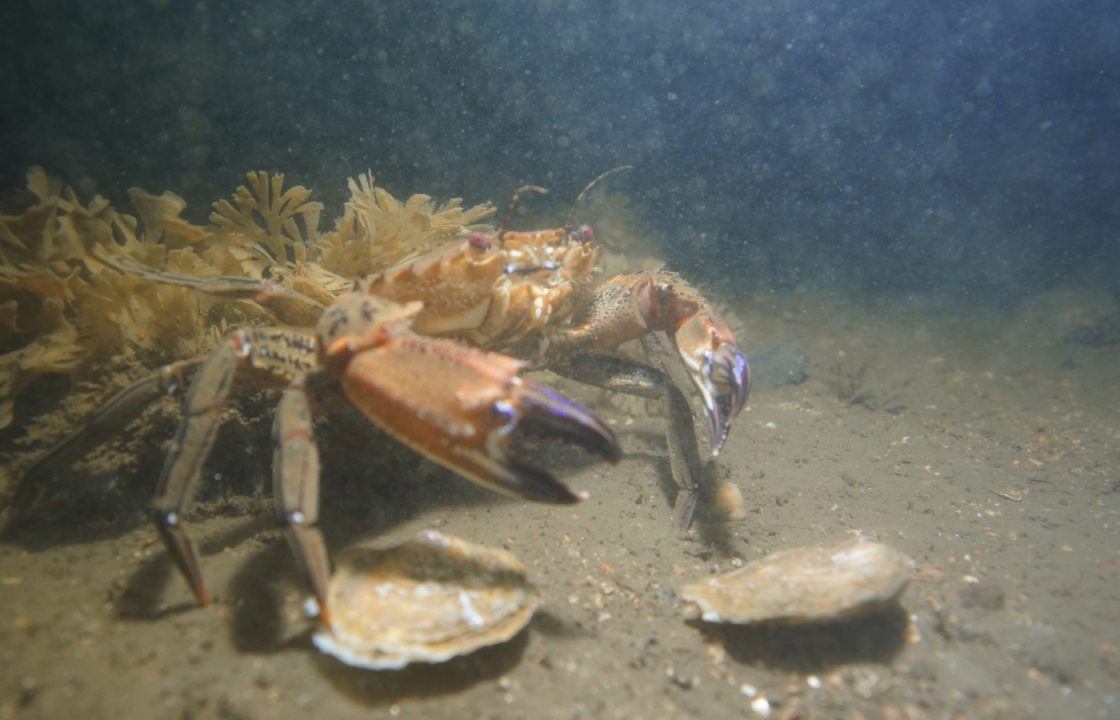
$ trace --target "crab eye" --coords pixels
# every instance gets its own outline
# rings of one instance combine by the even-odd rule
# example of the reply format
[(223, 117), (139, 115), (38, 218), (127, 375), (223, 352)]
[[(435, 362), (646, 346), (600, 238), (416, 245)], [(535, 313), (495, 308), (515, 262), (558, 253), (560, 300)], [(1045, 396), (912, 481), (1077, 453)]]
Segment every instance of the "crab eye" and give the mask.
[(516, 419), (517, 415), (516, 410), (512, 404), (506, 401), (500, 400), (493, 402), (491, 410), (495, 418), (503, 420), (507, 422), (511, 422)]
[(479, 232), (469, 234), (468, 238), (468, 242), (471, 247), (477, 250), (487, 250), (490, 246), (489, 238), (483, 233)]
[(574, 238), (581, 244), (586, 244), (594, 240), (594, 232), (591, 226), (585, 224), (576, 229), (573, 234)]

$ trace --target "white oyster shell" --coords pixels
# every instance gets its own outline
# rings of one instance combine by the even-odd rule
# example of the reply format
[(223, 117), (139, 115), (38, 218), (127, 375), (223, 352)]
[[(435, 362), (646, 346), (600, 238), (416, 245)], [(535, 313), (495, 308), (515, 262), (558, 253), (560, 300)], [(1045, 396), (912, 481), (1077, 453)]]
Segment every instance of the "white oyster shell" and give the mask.
[(316, 647), (350, 665), (379, 670), (398, 669), (415, 662), (438, 663), (512, 638), (529, 622), (539, 603), (537, 592), (527, 579), (524, 566), (508, 551), (483, 547), (433, 531), (427, 531), (412, 540), (387, 549), (355, 548), (340, 555), (329, 588), (330, 628), (322, 628), (312, 637)]
[(855, 538), (827, 547), (809, 547), (780, 551), (728, 573), (713, 576), (682, 588), (680, 596), (686, 603), (686, 612), (707, 622), (745, 624), (768, 622), (789, 623), (830, 621), (872, 610), (896, 598), (906, 585), (914, 567), (913, 561), (903, 553), (880, 543)]

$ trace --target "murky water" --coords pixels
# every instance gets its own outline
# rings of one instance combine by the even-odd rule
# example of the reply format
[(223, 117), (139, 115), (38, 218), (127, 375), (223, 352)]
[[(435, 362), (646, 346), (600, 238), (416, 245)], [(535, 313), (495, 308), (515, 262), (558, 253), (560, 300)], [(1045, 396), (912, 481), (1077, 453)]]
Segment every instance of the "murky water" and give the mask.
[[(0, 10), (7, 33), (0, 208), (0, 504), (7, 527), (0, 548), (0, 717), (667, 717), (1110, 717), (1118, 713), (1120, 349), (1114, 116), (1120, 23), (1111, 7), (951, 3), (933, 8), (871, 2), (829, 8), (806, 2), (703, 7), (538, 2), (512, 5), (328, 3), (284, 7), (123, 2), (78, 8), (16, 5)], [(349, 667), (314, 649), (306, 581), (274, 516), (272, 426), (284, 384), (320, 364), (316, 319), (359, 279), (451, 242), (481, 256), (498, 248), (495, 225), (518, 231), (566, 226), (575, 245), (605, 248), (598, 275), (543, 254), (516, 257), (496, 279), (573, 289), (549, 296), (562, 327), (578, 326), (608, 277), (663, 268), (680, 273), (656, 298), (697, 287), (752, 361), (753, 389), (718, 458), (709, 461), (702, 399), (670, 351), (666, 368), (692, 404), (683, 455), (673, 450), (660, 401), (608, 392), (544, 370), (524, 374), (582, 403), (615, 433), (622, 458), (615, 466), (569, 447), (523, 443), (532, 461), (587, 498), (574, 505), (544, 505), (495, 493), (445, 469), (449, 465), (493, 485), (484, 468), (427, 446), (428, 461), (379, 430), (326, 379), (309, 380), (315, 423), (288, 407), (281, 434), (298, 442), (312, 429), (321, 454), (320, 527), (330, 554), (361, 544), (388, 546), (430, 528), (517, 555), (540, 594), (540, 610), (515, 638), (443, 663), (382, 672)], [(830, 545), (859, 535), (904, 551), (917, 565), (897, 604), (841, 622), (737, 627), (693, 621), (678, 594), (686, 585), (787, 548)], [(286, 327), (250, 338), (270, 372), (238, 375), (199, 478), (198, 504), (184, 513), (212, 604), (200, 608), (146, 516), (182, 412), (181, 397), (199, 362), (235, 328)], [(516, 369), (465, 350), (454, 362), (434, 352), (372, 366), (383, 409), (418, 397), (428, 423), (446, 406), (497, 391), (489, 375)], [(377, 315), (377, 343), (444, 333), (453, 295), (445, 267), (407, 319)], [(181, 363), (103, 412), (100, 424), (39, 467), (33, 463), (114, 393), (169, 363)], [(541, 332), (512, 343), (484, 333), (450, 332), (459, 339), (539, 360)], [(688, 533), (673, 472), (689, 464), (702, 485)], [(607, 179), (577, 205), (581, 186), (622, 163), (635, 168)], [(526, 182), (547, 187), (549, 195), (526, 192), (505, 221), (507, 199)], [(474, 427), (510, 419), (507, 398)], [(306, 488), (285, 503), (312, 516)], [(630, 361), (650, 359), (631, 341), (618, 351)], [(538, 477), (522, 494), (561, 492)], [(582, 442), (608, 455), (600, 434)]]

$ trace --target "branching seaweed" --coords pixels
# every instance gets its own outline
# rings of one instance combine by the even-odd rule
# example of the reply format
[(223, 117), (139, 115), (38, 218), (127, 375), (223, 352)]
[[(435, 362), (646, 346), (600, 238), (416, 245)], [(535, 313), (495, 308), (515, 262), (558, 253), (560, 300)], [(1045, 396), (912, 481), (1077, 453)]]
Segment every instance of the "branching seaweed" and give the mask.
[(171, 191), (157, 196), (137, 187), (128, 191), (136, 216), (119, 212), (101, 195), (84, 203), (73, 190), (35, 166), (27, 174), (28, 205), (18, 214), (0, 216), (0, 429), (12, 423), (15, 398), (39, 376), (58, 373), (81, 383), (118, 371), (122, 360), (143, 356), (148, 367), (201, 354), (232, 326), (266, 322), (271, 316), (252, 302), (227, 303), (185, 287), (161, 283), (122, 271), (112, 258), (122, 256), (155, 270), (203, 277), (221, 275), (278, 281), (325, 304), (352, 287), (352, 281), (484, 226), (477, 224), (495, 212), (490, 203), (464, 208), (458, 198), (438, 206), (429, 195), (415, 194), (402, 202), (375, 184), (370, 172), (348, 181), (351, 196), (334, 230), (320, 235), (319, 220), (323, 207), (303, 185), (286, 187), (284, 175), (251, 171), (229, 199), (215, 201), (208, 226), (197, 226), (181, 217), (187, 203)]
[[(238, 186), (231, 200), (220, 200), (214, 203), (210, 219), (215, 227), (215, 235), (228, 237), (236, 244), (244, 244), (264, 251), (271, 259), (281, 262), (305, 262), (308, 250), (318, 239), (318, 221), (323, 208), (322, 203), (310, 200), (311, 190), (298, 185), (284, 191), (284, 175), (280, 173), (272, 175), (262, 171), (246, 173), (247, 186)], [(297, 218), (302, 220), (303, 230), (301, 231)]]
[(348, 277), (358, 277), (370, 275), (406, 258), (428, 251), (456, 237), (473, 231), (491, 229), (478, 223), (494, 214), (495, 209), (489, 202), (464, 209), (460, 198), (454, 198), (437, 207), (429, 195), (415, 194), (402, 203), (387, 191), (375, 185), (373, 174), (368, 172), (347, 180), (351, 196), (334, 232), (324, 236), (318, 243), (318, 263), (331, 272)]

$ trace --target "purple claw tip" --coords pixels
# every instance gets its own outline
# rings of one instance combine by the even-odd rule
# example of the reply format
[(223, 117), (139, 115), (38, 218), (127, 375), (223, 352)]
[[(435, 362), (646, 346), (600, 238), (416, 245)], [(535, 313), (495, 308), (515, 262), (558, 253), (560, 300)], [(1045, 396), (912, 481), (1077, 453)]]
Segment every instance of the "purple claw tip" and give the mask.
[(741, 411), (745, 405), (749, 394), (750, 380), (750, 369), (747, 357), (736, 348), (724, 346), (718, 353), (718, 366), (730, 388), (727, 394), (722, 394), (715, 398), (714, 407), (709, 407), (705, 414), (709, 435), (712, 456), (718, 456), (728, 436), (731, 422)]
[(612, 463), (617, 462), (622, 455), (614, 434), (585, 406), (545, 386), (533, 384), (532, 389), (535, 394), (527, 393), (522, 400), (522, 408), (527, 417), (548, 428), (555, 437), (566, 439)]

